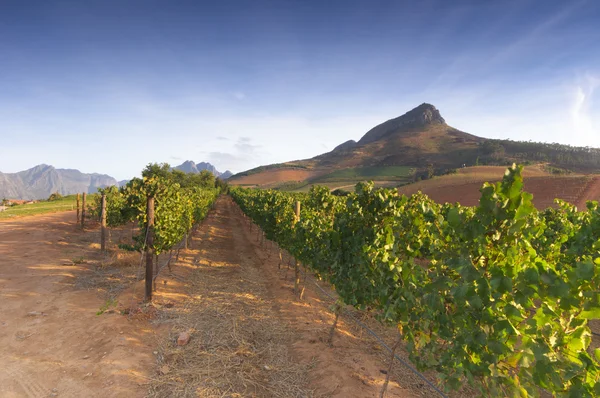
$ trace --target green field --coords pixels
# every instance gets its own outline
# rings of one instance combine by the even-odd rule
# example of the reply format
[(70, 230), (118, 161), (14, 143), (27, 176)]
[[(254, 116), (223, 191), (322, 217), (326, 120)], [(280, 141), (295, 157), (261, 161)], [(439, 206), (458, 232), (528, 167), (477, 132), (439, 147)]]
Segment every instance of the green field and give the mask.
[[(9, 207), (4, 211), (0, 211), (0, 219), (4, 219), (16, 217), (20, 217), (65, 211), (74, 210), (76, 209), (76, 195), (69, 195), (57, 200), (51, 201), (39, 201), (38, 203), (17, 205), (15, 206)], [(86, 201), (87, 206), (92, 205), (95, 195), (88, 195)]]
[(371, 167), (367, 167), (351, 168), (339, 170), (333, 172), (319, 177), (310, 182), (312, 183), (342, 181), (357, 181), (371, 180), (376, 181), (380, 180), (391, 181), (393, 180), (402, 181), (406, 180), (414, 174), (414, 169), (406, 166), (375, 166)]

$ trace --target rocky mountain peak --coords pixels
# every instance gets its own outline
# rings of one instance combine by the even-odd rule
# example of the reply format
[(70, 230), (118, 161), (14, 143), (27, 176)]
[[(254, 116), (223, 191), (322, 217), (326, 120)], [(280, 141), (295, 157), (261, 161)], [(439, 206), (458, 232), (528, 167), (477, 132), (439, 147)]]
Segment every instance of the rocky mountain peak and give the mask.
[(403, 117), (412, 121), (416, 121), (424, 125), (427, 124), (432, 124), (436, 123), (441, 124), (445, 124), (445, 121), (436, 107), (428, 103), (424, 103), (403, 115), (401, 118)]
[(225, 179), (231, 176), (231, 172), (228, 171), (224, 173), (219, 172), (215, 167), (215, 166), (210, 163), (206, 162), (202, 162), (196, 163), (190, 160), (189, 160), (176, 167), (175, 165), (174, 169), (182, 171), (188, 173), (198, 173), (204, 170), (211, 172), (216, 177), (220, 177), (221, 179)]
[(195, 162), (189, 160), (187, 161), (186, 161), (180, 165), (175, 167), (175, 169), (182, 171), (186, 173), (198, 173), (199, 171), (196, 166)]
[(438, 124), (446, 124), (444, 119), (435, 106), (427, 103), (423, 103), (410, 111), (394, 119), (389, 120), (375, 127), (365, 134), (358, 143), (362, 145), (376, 141), (386, 136), (399, 130), (406, 130), (418, 128), (425, 128), (429, 125)]

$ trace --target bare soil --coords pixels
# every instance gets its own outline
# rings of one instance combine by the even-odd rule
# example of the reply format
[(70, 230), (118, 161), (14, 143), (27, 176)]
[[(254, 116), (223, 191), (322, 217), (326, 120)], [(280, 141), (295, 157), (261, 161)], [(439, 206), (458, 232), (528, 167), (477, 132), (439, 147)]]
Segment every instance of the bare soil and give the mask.
[[(524, 184), (524, 190), (533, 194), (533, 204), (540, 210), (550, 207), (556, 207), (554, 200), (560, 199), (576, 205), (581, 209), (585, 209), (586, 200), (600, 200), (600, 180), (591, 176), (529, 176), (525, 173)], [(480, 190), (484, 182), (489, 182), (493, 183), (501, 180), (501, 175), (494, 179), (489, 176), (482, 178), (474, 174), (459, 174), (439, 177), (429, 180), (407, 185), (399, 188), (401, 194), (410, 195), (420, 191), (426, 194), (435, 201), (439, 203), (459, 203), (465, 206), (472, 206), (477, 205), (481, 196)]]
[[(195, 231), (189, 251), (185, 249), (170, 269), (164, 268), (156, 280), (156, 291), (151, 305), (142, 304), (143, 288), (136, 256), (104, 256), (99, 253), (97, 227), (83, 233), (74, 224), (75, 215), (71, 212), (0, 222), (0, 373), (0, 397), (336, 397), (378, 397), (388, 366), (389, 354), (368, 334), (345, 317), (341, 317), (332, 348), (326, 343), (333, 317), (328, 299), (307, 282), (303, 301), (296, 300), (293, 290), (293, 271), (288, 271), (286, 255), (281, 267), (277, 245), (262, 239), (259, 229), (250, 226), (231, 199), (222, 197), (202, 225)], [(437, 394), (406, 367), (396, 363), (391, 373), (387, 397), (429, 397)], [(395, 331), (377, 325), (366, 316), (362, 319), (378, 330), (391, 347)], [(179, 347), (176, 341), (182, 331), (192, 335), (189, 344)], [(407, 357), (401, 348), (397, 354)]]
[(115, 313), (100, 316), (96, 315), (106, 301), (94, 288), (86, 289), (77, 286), (78, 279), (93, 275), (92, 269), (103, 260), (99, 250), (97, 231), (82, 232), (75, 225), (75, 212), (65, 212), (50, 215), (38, 216), (0, 222), (0, 347), (0, 397), (144, 397), (146, 390), (147, 378), (154, 366), (152, 354), (155, 330), (145, 322), (130, 320)]
[(319, 174), (319, 172), (314, 170), (298, 169), (275, 169), (273, 170), (269, 170), (237, 178), (231, 181), (232, 184), (237, 185), (252, 185), (263, 186), (275, 184), (287, 181), (304, 181)]

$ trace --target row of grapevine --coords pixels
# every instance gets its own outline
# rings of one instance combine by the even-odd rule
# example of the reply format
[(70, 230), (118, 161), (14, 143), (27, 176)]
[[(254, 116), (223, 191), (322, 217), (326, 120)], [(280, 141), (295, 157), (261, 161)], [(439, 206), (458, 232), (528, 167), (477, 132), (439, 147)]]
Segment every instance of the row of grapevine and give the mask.
[[(106, 218), (108, 227), (115, 227), (130, 222), (138, 222), (140, 233), (135, 239), (136, 243), (135, 250), (143, 250), (146, 242), (147, 221), (146, 206), (148, 197), (154, 197), (155, 213), (152, 250), (154, 254), (158, 255), (171, 249), (184, 238), (193, 226), (204, 218), (219, 193), (219, 189), (194, 187), (182, 188), (178, 183), (158, 175), (141, 179), (133, 179), (125, 186), (120, 188), (112, 187), (99, 190), (106, 195), (107, 205), (107, 211)], [(99, 210), (99, 200), (95, 207)]]
[[(459, 388), (465, 382), (475, 385), (487, 396), (537, 396), (542, 389), (557, 395), (583, 397), (600, 396), (600, 350), (590, 351), (591, 335), (587, 320), (600, 318), (600, 210), (597, 203), (591, 201), (586, 212), (578, 212), (571, 206), (563, 203), (560, 208), (538, 212), (531, 203), (532, 196), (523, 191), (522, 167), (512, 166), (498, 184), (484, 184), (479, 206), (439, 205), (424, 195), (400, 196), (396, 190), (376, 189), (369, 183), (357, 184), (356, 192), (346, 197), (332, 196), (326, 188), (315, 187), (307, 195), (237, 188), (230, 193), (243, 211), (272, 239), (333, 286), (343, 302), (356, 308), (373, 310), (383, 322), (397, 325), (407, 346), (411, 359), (421, 370), (432, 369), (438, 372), (448, 390)], [(293, 205), (296, 200), (303, 202), (300, 221), (295, 223)]]

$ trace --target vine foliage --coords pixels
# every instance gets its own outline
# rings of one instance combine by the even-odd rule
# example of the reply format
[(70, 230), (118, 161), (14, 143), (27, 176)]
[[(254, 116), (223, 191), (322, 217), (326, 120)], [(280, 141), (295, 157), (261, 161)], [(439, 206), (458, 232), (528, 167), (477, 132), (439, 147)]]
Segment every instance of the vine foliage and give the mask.
[[(558, 396), (589, 397), (600, 396), (600, 349), (590, 350), (591, 334), (587, 321), (600, 318), (600, 210), (597, 202), (590, 202), (582, 213), (567, 203), (560, 203), (558, 208), (540, 212), (532, 205), (532, 195), (523, 191), (522, 167), (513, 165), (499, 183), (482, 185), (479, 206), (466, 207), (455, 204), (439, 205), (421, 193), (408, 197), (400, 196), (396, 190), (374, 188), (373, 183), (359, 183), (355, 192), (345, 197), (331, 195), (327, 188), (315, 187), (307, 195), (237, 188), (230, 193), (242, 209), (273, 240), (334, 286), (342, 301), (357, 308), (373, 310), (382, 322), (398, 325), (412, 360), (420, 370), (433, 369), (440, 375), (447, 390), (458, 389), (463, 383), (470, 383), (489, 396), (538, 396), (542, 389)], [(302, 201), (301, 220), (294, 223), (293, 202)]]
[[(182, 188), (180, 184), (165, 176), (156, 175), (142, 178), (135, 178), (122, 188), (111, 187), (100, 189), (100, 193), (106, 194), (107, 202), (107, 227), (115, 227), (130, 222), (138, 222), (140, 234), (134, 237), (135, 245), (128, 249), (135, 250), (145, 250), (146, 234), (148, 222), (146, 213), (147, 198), (151, 196), (155, 198), (155, 205), (154, 236), (152, 248), (154, 253), (158, 255), (171, 249), (184, 238), (191, 228), (205, 217), (219, 193), (218, 189), (193, 186)], [(95, 212), (99, 214), (100, 204), (98, 197), (95, 207)]]

